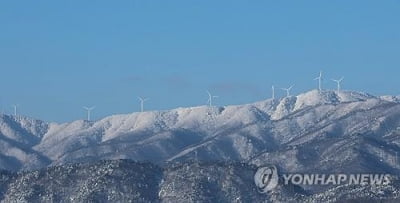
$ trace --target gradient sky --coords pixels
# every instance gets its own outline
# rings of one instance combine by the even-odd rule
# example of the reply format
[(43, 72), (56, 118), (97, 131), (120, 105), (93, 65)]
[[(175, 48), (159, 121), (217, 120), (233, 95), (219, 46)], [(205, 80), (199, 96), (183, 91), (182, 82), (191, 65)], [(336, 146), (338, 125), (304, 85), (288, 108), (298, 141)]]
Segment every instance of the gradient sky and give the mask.
[[(196, 0), (88, 1), (77, 0), (61, 1), (31, 1), (7, 0), (0, 2), (0, 105), (3, 112), (12, 113), (11, 104), (19, 104), (21, 114), (49, 121), (65, 122), (86, 117), (82, 106), (97, 105), (92, 116), (97, 119), (113, 114), (134, 112), (140, 109), (137, 96), (150, 97), (145, 109), (158, 110), (180, 107), (203, 105), (207, 101), (206, 89), (221, 97), (215, 101), (217, 105), (242, 104), (270, 98), (270, 86), (284, 87), (294, 84), (293, 95), (316, 88), (317, 83), (313, 80), (321, 69), (325, 75), (324, 87), (331, 89), (336, 86), (330, 79), (345, 76), (342, 88), (368, 92), (375, 95), (400, 94), (400, 0), (372, 1), (365, 0), (313, 1), (274, 1), (258, 0), (250, 1), (222, 0), (218, 1)], [(278, 91), (280, 97), (284, 91)]]

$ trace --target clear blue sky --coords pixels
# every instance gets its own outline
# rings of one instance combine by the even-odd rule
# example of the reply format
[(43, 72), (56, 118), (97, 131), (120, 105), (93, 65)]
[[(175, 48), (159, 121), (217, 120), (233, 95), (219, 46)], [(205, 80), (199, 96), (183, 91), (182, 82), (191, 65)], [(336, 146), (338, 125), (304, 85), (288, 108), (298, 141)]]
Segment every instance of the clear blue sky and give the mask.
[(335, 88), (330, 79), (345, 76), (343, 87), (350, 90), (365, 91), (377, 95), (400, 94), (400, 2), (396, 0), (374, 1), (363, 0), (321, 1), (269, 1), (265, 0), (245, 1), (144, 0), (140, 1), (53, 1), (29, 1), (8, 0), (0, 2), (0, 105), (4, 112), (11, 113), (11, 104), (19, 103), (21, 114), (50, 121), (61, 122), (84, 118), (85, 113), (81, 106), (97, 105), (93, 115), (96, 119), (112, 114), (139, 111), (137, 96), (151, 97), (145, 108), (155, 110), (206, 104), (206, 88), (221, 97), (215, 103), (221, 105), (248, 103), (270, 97), (270, 86), (284, 87), (294, 84), (293, 93), (301, 93), (317, 87), (314, 79), (321, 69), (325, 74), (324, 88)]

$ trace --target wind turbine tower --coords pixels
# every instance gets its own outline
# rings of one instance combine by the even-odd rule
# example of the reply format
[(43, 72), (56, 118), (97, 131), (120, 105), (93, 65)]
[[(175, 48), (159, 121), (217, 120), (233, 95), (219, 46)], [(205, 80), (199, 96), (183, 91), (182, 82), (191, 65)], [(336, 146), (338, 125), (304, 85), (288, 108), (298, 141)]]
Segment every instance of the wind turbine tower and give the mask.
[(319, 76), (314, 79), (314, 80), (318, 80), (318, 87), (320, 94), (322, 91), (322, 72), (321, 70)]
[(141, 108), (141, 112), (144, 112), (144, 103), (149, 100), (149, 98), (145, 98), (139, 97), (138, 98), (140, 101)]
[(18, 105), (16, 104), (14, 105), (12, 105), (14, 109), (14, 116), (17, 116), (17, 111)]
[(345, 77), (342, 77), (338, 80), (333, 79), (331, 80), (337, 83), (337, 93), (339, 93), (341, 88), (341, 83), (344, 78)]
[(276, 87), (272, 86), (272, 98), (274, 101), (275, 97), (275, 88)]
[(206, 93), (207, 92), (209, 99), (208, 97), (207, 103), (208, 103), (211, 108), (212, 106), (212, 102), (213, 98), (218, 98), (218, 96), (216, 96), (212, 95), (207, 89)]
[(96, 108), (94, 107), (96, 106), (88, 107), (84, 107), (86, 106), (82, 107), (86, 110), (87, 110), (87, 121), (90, 121), (91, 115), (91, 111)]
[(288, 88), (280, 88), (285, 91), (286, 91), (286, 97), (290, 97), (290, 91), (293, 87), (295, 85), (293, 85)]

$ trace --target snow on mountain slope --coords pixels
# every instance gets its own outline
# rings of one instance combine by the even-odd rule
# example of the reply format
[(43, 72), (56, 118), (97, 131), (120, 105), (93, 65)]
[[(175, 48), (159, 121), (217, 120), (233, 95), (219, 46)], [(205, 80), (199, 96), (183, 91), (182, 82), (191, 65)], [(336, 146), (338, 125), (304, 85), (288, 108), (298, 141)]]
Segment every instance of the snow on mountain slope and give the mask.
[(2, 136), (6, 139), (12, 140), (21, 144), (29, 145), (33, 145), (39, 142), (41, 138), (45, 133), (48, 125), (44, 122), (38, 120), (30, 119), (23, 117), (15, 117), (3, 115), (0, 115), (0, 132)]
[[(277, 161), (284, 167), (292, 167), (301, 170), (311, 160), (321, 163), (319, 154), (333, 155), (336, 148), (317, 149), (321, 143), (331, 143), (331, 146), (339, 146), (354, 135), (375, 135), (384, 146), (399, 145), (398, 130), (400, 114), (400, 103), (362, 93), (346, 91), (337, 92), (331, 91), (320, 92), (314, 90), (297, 96), (279, 99), (262, 101), (251, 104), (220, 107), (203, 106), (187, 108), (180, 108), (167, 111), (153, 111), (110, 116), (94, 122), (90, 122), (81, 120), (63, 124), (47, 123), (30, 119), (17, 119), (11, 116), (2, 116), (0, 122), (0, 168), (15, 170), (35, 168), (72, 162), (81, 162), (105, 159), (122, 159), (145, 160), (160, 163), (167, 161), (182, 161), (190, 159), (213, 160), (232, 160), (253, 161), (261, 164), (262, 161), (280, 159), (285, 157), (291, 161)], [(350, 146), (343, 153), (353, 152)], [(375, 152), (370, 151), (371, 156), (377, 156)], [(365, 142), (354, 142), (354, 147), (358, 144)], [(391, 150), (398, 150), (392, 146)], [(300, 157), (307, 155), (305, 159)]]
[(386, 95), (388, 96), (381, 96), (380, 98), (387, 101), (391, 102), (395, 102), (399, 103), (400, 101), (400, 96), (392, 96)]
[(275, 111), (272, 115), (273, 120), (278, 120), (294, 111), (300, 110), (307, 107), (311, 107), (319, 105), (335, 105), (341, 103), (347, 103), (365, 101), (369, 100), (378, 99), (378, 98), (372, 96), (365, 93), (354, 92), (348, 91), (342, 91), (338, 93), (333, 91), (326, 91), (320, 92), (317, 90), (314, 90), (295, 96), (284, 98), (277, 106)]
[(47, 157), (44, 156), (39, 152), (32, 150), (32, 147), (40, 143), (41, 139), (44, 135), (48, 126), (45, 122), (40, 121), (23, 117), (15, 117), (4, 115), (0, 115), (0, 168), (14, 170), (22, 168), (32, 168), (41, 167), (50, 163)]

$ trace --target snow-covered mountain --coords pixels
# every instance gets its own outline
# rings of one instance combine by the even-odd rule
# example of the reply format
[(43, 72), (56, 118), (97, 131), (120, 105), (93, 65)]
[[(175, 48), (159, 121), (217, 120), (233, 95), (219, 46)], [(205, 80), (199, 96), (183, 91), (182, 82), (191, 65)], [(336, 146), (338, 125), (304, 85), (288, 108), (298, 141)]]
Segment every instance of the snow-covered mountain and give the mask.
[[(258, 201), (261, 197), (252, 190), (245, 190), (254, 186), (252, 177), (255, 167), (274, 163), (282, 173), (364, 173), (362, 172), (399, 174), (400, 164), (398, 157), (400, 150), (400, 97), (392, 96), (376, 97), (365, 93), (346, 91), (339, 92), (329, 91), (319, 92), (315, 90), (300, 95), (279, 99), (262, 101), (251, 104), (219, 107), (202, 106), (189, 108), (181, 108), (165, 111), (154, 111), (110, 116), (97, 121), (88, 121), (80, 120), (68, 123), (49, 123), (29, 118), (0, 115), (0, 168), (12, 171), (30, 170), (53, 166), (47, 173), (60, 172), (62, 177), (77, 173), (78, 178), (88, 170), (90, 174), (107, 172), (109, 166), (101, 166), (97, 171), (97, 164), (75, 169), (65, 166), (57, 167), (69, 163), (80, 163), (126, 159), (152, 162), (152, 165), (139, 167), (149, 167), (149, 181), (159, 181), (160, 188), (153, 188), (149, 193), (139, 187), (149, 187), (138, 174), (130, 174), (138, 179), (133, 187), (137, 196), (128, 198), (173, 202), (207, 197), (208, 191), (205, 185), (209, 180), (224, 176), (233, 166), (229, 165), (219, 166), (219, 161), (241, 162), (236, 167), (243, 169), (243, 173), (231, 174), (222, 182), (231, 185), (236, 192), (226, 191), (226, 185), (212, 185), (218, 193), (208, 196), (212, 198), (229, 198), (224, 200), (231, 201), (235, 198)], [(284, 188), (278, 189), (275, 199), (291, 198), (295, 201), (338, 201), (352, 197), (369, 198), (372, 191), (377, 196), (386, 191), (391, 199), (398, 199), (400, 195), (398, 183), (382, 188), (344, 186), (334, 187), (313, 186), (302, 188), (293, 194)], [(24, 182), (35, 179), (40, 182), (48, 179), (37, 179), (43, 172), (31, 172), (24, 174), (0, 175), (0, 180), (8, 181), (4, 190), (0, 184), (0, 196), (3, 190), (5, 200), (13, 201), (19, 199), (19, 195), (38, 198), (34, 193), (22, 194), (16, 192), (21, 187), (27, 187), (21, 191), (32, 191), (37, 186), (28, 187)], [(208, 173), (200, 172), (207, 181), (196, 183), (197, 179), (185, 178), (181, 181), (170, 178), (171, 174), (194, 173), (191, 166), (176, 168), (170, 164), (189, 163), (196, 160), (212, 163), (204, 168), (214, 170)], [(117, 186), (113, 178), (101, 179), (96, 175), (76, 184), (97, 183), (103, 181), (115, 188), (108, 197), (115, 197), (114, 192), (120, 190), (129, 192), (124, 184)], [(68, 197), (84, 200), (103, 198), (86, 190), (89, 186), (81, 185), (87, 193), (69, 193)], [(170, 190), (177, 184), (192, 184), (180, 188), (183, 191)], [(126, 171), (118, 175), (128, 175), (132, 172)], [(164, 170), (162, 177), (157, 176), (160, 170)], [(43, 190), (47, 194), (54, 195), (51, 191)], [(158, 168), (153, 164), (161, 165), (164, 169)], [(127, 198), (121, 192), (119, 198)]]
[(149, 161), (160, 164), (194, 159), (203, 160), (237, 160), (259, 165), (270, 163), (276, 164), (285, 171), (308, 171), (312, 170), (337, 171), (350, 169), (360, 171), (381, 171), (398, 172), (400, 168), (397, 158), (400, 141), (400, 103), (393, 97), (376, 97), (365, 93), (346, 91), (339, 92), (327, 91), (320, 93), (315, 90), (296, 96), (262, 101), (251, 104), (233, 106), (215, 107), (202, 106), (189, 108), (181, 108), (165, 111), (153, 111), (111, 116), (92, 122), (81, 120), (63, 124), (49, 123), (33, 119), (4, 115), (0, 115), (0, 168), (10, 170), (27, 170), (68, 163), (115, 159), (130, 159), (138, 161)]

